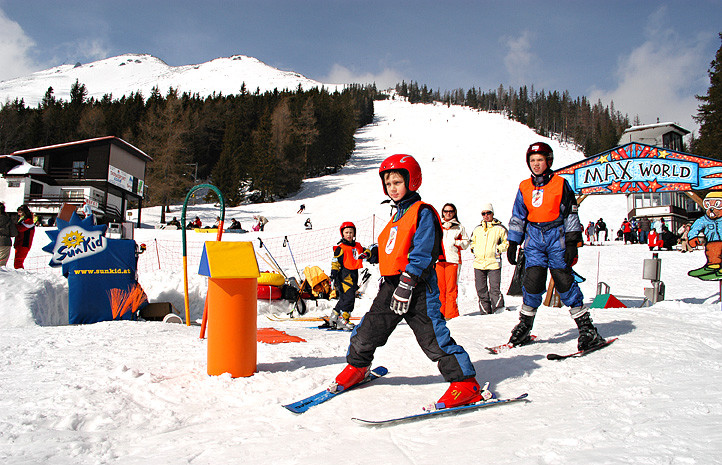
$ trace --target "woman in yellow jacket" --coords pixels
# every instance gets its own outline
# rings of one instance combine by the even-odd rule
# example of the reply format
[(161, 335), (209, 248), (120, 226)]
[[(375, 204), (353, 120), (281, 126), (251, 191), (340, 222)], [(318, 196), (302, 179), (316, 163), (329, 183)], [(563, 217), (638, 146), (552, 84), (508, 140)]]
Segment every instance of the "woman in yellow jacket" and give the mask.
[(500, 288), (501, 276), (501, 254), (508, 249), (507, 230), (494, 216), (493, 204), (487, 203), (482, 208), (482, 222), (474, 230), (470, 239), (470, 247), (475, 256), (473, 264), (474, 268), (476, 290), (479, 300), (479, 307), (482, 314), (490, 314), (499, 308), (503, 308), (505, 304)]

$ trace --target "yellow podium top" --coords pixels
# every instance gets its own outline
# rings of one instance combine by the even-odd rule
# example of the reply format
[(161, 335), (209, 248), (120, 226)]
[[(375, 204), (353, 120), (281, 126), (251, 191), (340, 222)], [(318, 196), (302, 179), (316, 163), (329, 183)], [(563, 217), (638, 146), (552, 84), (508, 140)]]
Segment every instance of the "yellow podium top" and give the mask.
[(245, 278), (258, 278), (260, 274), (252, 242), (234, 242), (208, 241), (205, 242), (198, 273), (200, 275), (220, 279)]

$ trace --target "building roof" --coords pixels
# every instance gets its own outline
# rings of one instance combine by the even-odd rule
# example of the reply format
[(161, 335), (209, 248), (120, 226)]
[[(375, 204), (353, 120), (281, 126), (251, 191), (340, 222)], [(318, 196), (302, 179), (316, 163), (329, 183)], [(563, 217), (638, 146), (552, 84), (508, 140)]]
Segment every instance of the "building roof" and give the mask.
[(23, 156), (36, 152), (46, 151), (76, 146), (91, 145), (106, 142), (113, 143), (124, 148), (139, 157), (148, 161), (152, 161), (151, 157), (131, 144), (115, 136), (104, 136), (104, 137), (82, 140), (47, 146), (15, 151), (11, 154)]
[(669, 127), (673, 128), (677, 130), (684, 135), (689, 134), (690, 131), (680, 126), (676, 123), (672, 122), (667, 122), (663, 123), (658, 123), (643, 125), (633, 126), (625, 130), (624, 133), (628, 133), (632, 132), (645, 130), (649, 129), (665, 127)]

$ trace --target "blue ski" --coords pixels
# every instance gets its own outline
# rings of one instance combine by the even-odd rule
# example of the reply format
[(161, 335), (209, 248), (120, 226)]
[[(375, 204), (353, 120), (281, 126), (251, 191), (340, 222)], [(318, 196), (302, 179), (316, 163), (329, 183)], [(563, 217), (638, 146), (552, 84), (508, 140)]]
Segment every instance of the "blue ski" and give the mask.
[(282, 406), (293, 412), (299, 414), (305, 412), (311, 407), (325, 402), (338, 395), (362, 385), (366, 384), (387, 374), (389, 372), (385, 367), (381, 366), (371, 370), (369, 374), (365, 379), (345, 390), (334, 392), (333, 393), (327, 390), (324, 390), (318, 393), (296, 402)]
[(525, 393), (517, 397), (501, 399), (491, 399), (487, 401), (455, 407), (436, 410), (411, 415), (388, 419), (380, 420), (366, 420), (358, 418), (352, 418), (352, 420), (360, 424), (372, 426), (381, 426), (424, 419), (434, 416), (454, 414), (509, 403), (526, 399), (529, 394)]

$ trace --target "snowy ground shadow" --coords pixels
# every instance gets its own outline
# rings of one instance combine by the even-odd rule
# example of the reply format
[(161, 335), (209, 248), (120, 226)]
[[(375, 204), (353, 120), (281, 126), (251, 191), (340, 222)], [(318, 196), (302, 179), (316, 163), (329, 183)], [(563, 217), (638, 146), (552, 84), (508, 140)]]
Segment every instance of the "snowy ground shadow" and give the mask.
[(696, 304), (694, 305), (703, 304), (714, 304), (720, 302), (720, 292), (716, 292), (706, 297), (702, 297), (698, 298), (694, 297), (684, 298), (678, 301), (688, 304)]
[(323, 366), (338, 364), (345, 364), (346, 360), (345, 355), (338, 355), (340, 356), (328, 357), (294, 357), (290, 360), (286, 361), (266, 363), (257, 363), (257, 370), (260, 372), (274, 372), (293, 371), (304, 368), (315, 368)]
[(482, 384), (488, 381), (490, 384), (489, 388), (493, 393), (495, 390), (495, 386), (507, 379), (519, 378), (531, 373), (535, 370), (542, 367), (539, 363), (540, 360), (547, 360), (544, 354), (531, 354), (529, 355), (517, 355), (509, 357), (499, 357), (481, 360), (474, 363), (477, 373), (477, 380)]
[[(600, 335), (605, 338), (616, 337), (630, 333), (636, 329), (636, 327), (631, 320), (619, 320), (605, 323), (594, 323)], [(570, 328), (566, 331), (544, 340), (544, 342), (553, 343), (564, 343), (579, 339), (578, 338), (578, 331), (576, 326)]]

